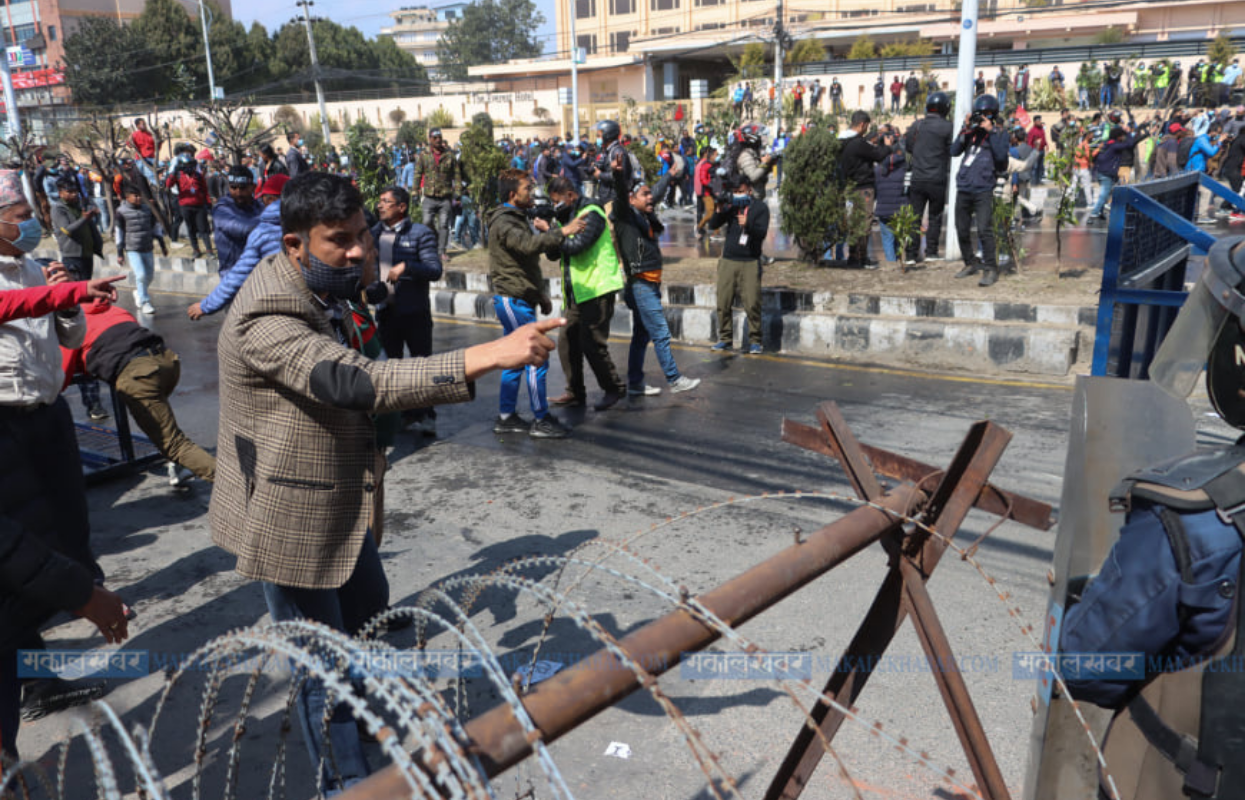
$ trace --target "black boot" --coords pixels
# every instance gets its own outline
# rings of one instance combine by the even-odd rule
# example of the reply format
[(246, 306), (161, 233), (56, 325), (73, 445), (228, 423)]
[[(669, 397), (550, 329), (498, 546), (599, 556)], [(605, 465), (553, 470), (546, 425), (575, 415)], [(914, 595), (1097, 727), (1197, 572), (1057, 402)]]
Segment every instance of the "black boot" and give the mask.
[(997, 268), (986, 267), (978, 284), (980, 287), (986, 287), (994, 285), (998, 278), (998, 272)]
[(956, 279), (960, 279), (972, 276), (978, 274), (979, 268), (977, 264), (972, 264), (966, 263), (964, 267), (954, 276)]

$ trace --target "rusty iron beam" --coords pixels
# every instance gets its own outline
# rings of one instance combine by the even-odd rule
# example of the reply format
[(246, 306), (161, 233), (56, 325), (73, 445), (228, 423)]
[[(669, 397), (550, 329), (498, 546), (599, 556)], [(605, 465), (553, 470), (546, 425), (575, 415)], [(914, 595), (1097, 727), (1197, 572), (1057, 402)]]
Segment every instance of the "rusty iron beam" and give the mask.
[[(882, 656), (908, 614), (903, 603), (904, 578), (896, 562), (889, 570), (865, 618), (822, 692), (848, 708), (854, 705), (872, 673), (860, 669), (861, 664), (874, 663)], [(930, 526), (949, 539), (953, 535), (987, 482), (989, 473), (997, 463), (1010, 439), (1010, 433), (997, 425), (982, 422), (974, 425), (945, 473), (931, 503), (937, 500), (940, 510)], [(819, 736), (807, 724), (802, 727), (765, 794), (766, 800), (797, 800), (825, 753)], [(895, 547), (893, 558), (916, 557), (923, 580), (928, 580), (947, 545), (941, 540), (919, 532), (911, 538), (920, 545), (920, 551), (903, 557)], [(823, 700), (814, 707), (811, 717), (827, 740), (832, 740), (846, 717)]]
[(949, 641), (938, 617), (926, 586), (926, 577), (906, 558), (900, 558), (899, 564), (903, 579), (906, 609), (913, 619), (914, 626), (972, 771), (987, 800), (1010, 800), (1010, 795), (963, 677), (959, 670)]
[[(752, 618), (901, 526), (896, 514), (910, 516), (924, 503), (924, 495), (910, 484), (903, 484), (878, 500), (884, 509), (861, 507), (697, 599), (715, 615), (734, 627)], [(555, 740), (641, 687), (633, 673), (608, 650), (601, 649), (588, 659), (538, 684), (522, 701), (546, 744)], [(719, 634), (680, 608), (620, 640), (620, 648), (656, 676), (678, 664), (683, 653), (702, 649), (718, 639)], [(493, 778), (531, 754), (533, 745), (507, 705), (502, 705), (470, 721), (465, 727), (471, 754), (478, 757), (486, 775)], [(397, 767), (391, 766), (344, 792), (342, 800), (392, 800), (411, 797), (408, 783)]]
[(844, 419), (836, 403), (829, 401), (819, 405), (816, 413), (824, 434), (824, 439), (829, 445), (842, 466), (858, 497), (871, 501), (883, 495), (883, 489), (865, 457), (860, 445)]
[[(975, 500), (974, 505), (984, 511), (1000, 516), (1007, 516), (1027, 526), (1040, 530), (1050, 530), (1055, 522), (1053, 508), (1049, 505), (1025, 496), (1003, 490), (988, 483)], [(918, 483), (941, 470), (937, 467), (867, 444), (860, 444), (861, 449), (875, 473), (889, 478)], [(826, 441), (822, 430), (784, 418), (782, 425), (782, 441), (819, 453), (838, 458), (838, 454)]]

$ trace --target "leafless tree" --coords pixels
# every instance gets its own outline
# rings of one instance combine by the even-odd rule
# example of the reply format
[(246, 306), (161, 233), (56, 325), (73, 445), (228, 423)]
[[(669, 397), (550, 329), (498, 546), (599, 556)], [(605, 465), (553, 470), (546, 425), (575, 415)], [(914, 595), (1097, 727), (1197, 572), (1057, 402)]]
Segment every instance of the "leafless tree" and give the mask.
[(189, 108), (190, 114), (202, 128), (215, 133), (217, 146), (228, 152), (232, 164), (240, 164), (247, 151), (258, 146), (267, 140), (278, 125), (264, 126), (255, 124), (258, 119), (254, 109), (236, 100), (216, 100)]

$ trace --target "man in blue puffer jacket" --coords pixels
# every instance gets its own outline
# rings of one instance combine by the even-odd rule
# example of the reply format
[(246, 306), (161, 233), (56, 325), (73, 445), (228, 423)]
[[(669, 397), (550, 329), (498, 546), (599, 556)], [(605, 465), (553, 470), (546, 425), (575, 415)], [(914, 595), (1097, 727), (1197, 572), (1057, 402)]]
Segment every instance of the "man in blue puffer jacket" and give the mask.
[(231, 269), (244, 250), (249, 234), (258, 224), (263, 209), (254, 197), (254, 178), (249, 169), (241, 165), (233, 165), (228, 174), (228, 194), (219, 198), (213, 210), (214, 238), (218, 260), (218, 271), (222, 276)]
[(187, 313), (191, 320), (196, 320), (225, 308), (233, 299), (249, 275), (258, 263), (281, 249), (280, 193), (290, 178), (282, 173), (268, 177), (259, 190), (259, 203), (263, 208), (259, 223), (251, 232), (247, 239), (246, 246), (230, 270), (222, 274), (219, 285), (204, 299), (189, 306)]

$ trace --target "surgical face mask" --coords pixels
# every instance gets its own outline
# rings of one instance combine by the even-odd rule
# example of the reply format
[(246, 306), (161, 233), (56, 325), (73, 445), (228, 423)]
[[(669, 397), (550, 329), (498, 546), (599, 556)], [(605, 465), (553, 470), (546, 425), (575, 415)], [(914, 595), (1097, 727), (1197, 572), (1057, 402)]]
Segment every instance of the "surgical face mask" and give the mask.
[(318, 259), (308, 249), (305, 263), (300, 266), (309, 289), (317, 295), (325, 294), (338, 299), (346, 300), (358, 295), (362, 288), (363, 266), (362, 262), (341, 268), (335, 268)]
[(11, 240), (0, 237), (2, 239), (25, 253), (33, 251), (39, 244), (42, 238), (43, 230), (38, 220), (32, 217), (19, 223), (8, 223), (17, 225), (19, 233), (17, 239)]
[(603, 139), (601, 137), (597, 137), (595, 140), (595, 144), (598, 149), (602, 147), (603, 143)]
[(178, 161), (183, 164), (187, 164), (191, 162), (192, 159), (190, 155), (185, 153), (183, 153), (178, 155)]
[(556, 218), (561, 222), (565, 224), (571, 219), (573, 209), (570, 204), (562, 202), (558, 202), (553, 205)]
[(750, 194), (733, 194), (731, 198), (732, 205), (741, 208), (747, 208), (750, 204), (752, 199)]
[(299, 147), (303, 147), (305, 142), (304, 143), (304, 139), (300, 138), (297, 143), (298, 148)]

